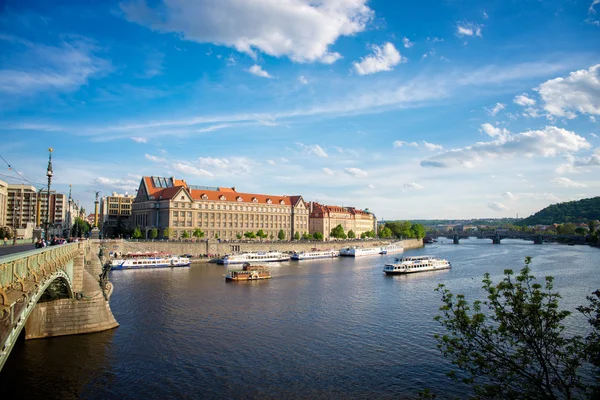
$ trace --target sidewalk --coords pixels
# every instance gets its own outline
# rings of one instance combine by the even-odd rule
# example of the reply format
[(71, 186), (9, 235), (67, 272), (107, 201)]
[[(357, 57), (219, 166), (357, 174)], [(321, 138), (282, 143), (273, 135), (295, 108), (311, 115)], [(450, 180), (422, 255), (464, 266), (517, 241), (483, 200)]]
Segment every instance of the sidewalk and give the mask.
[(4, 246), (2, 242), (0, 242), (0, 257), (11, 254), (25, 251), (34, 250), (35, 248), (34, 244), (33, 244), (29, 241), (25, 243), (21, 244), (13, 245), (11, 240), (11, 243)]

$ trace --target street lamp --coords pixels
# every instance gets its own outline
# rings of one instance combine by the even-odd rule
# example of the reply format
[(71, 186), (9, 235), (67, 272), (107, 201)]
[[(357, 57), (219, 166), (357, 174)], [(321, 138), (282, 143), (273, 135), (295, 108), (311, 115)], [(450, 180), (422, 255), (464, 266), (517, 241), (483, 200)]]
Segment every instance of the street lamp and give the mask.
[(45, 224), (45, 240), (48, 241), (49, 220), (50, 208), (50, 197), (51, 179), (53, 175), (52, 164), (51, 157), (53, 149), (49, 147), (49, 158), (47, 170), (48, 185), (47, 190), (48, 190), (47, 197), (47, 210)]

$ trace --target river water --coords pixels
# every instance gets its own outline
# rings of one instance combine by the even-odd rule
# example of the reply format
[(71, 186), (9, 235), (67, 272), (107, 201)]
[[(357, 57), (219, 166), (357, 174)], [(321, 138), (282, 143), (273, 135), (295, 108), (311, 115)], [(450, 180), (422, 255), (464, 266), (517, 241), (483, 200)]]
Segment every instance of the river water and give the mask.
[[(470, 298), (483, 298), (482, 275), (488, 271), (497, 282), (506, 268), (521, 269), (525, 256), (533, 256), (532, 272), (539, 278), (548, 275), (555, 276), (555, 289), (563, 295), (562, 308), (573, 310), (585, 301), (585, 296), (600, 287), (600, 251), (586, 246), (535, 245), (522, 241), (503, 240), (502, 245), (492, 245), (489, 240), (463, 239), (459, 245), (446, 242), (406, 251), (405, 255), (435, 255), (449, 260), (453, 266), (451, 270), (421, 273), (407, 276), (387, 276), (382, 272), (383, 264), (395, 256), (382, 256), (282, 263), (271, 266), (272, 280), (230, 283), (224, 282), (225, 267), (212, 264), (198, 264), (188, 268), (135, 271), (112, 271), (111, 277), (115, 290), (111, 299), (111, 307), (120, 327), (111, 331), (96, 334), (26, 341), (16, 345), (0, 376), (1, 388), (28, 398), (149, 399), (233, 398), (238, 399), (392, 399), (416, 398), (419, 391), (427, 387), (441, 399), (467, 397), (468, 389), (449, 380), (445, 375), (451, 366), (440, 354), (432, 335), (442, 330), (433, 319), (441, 303), (434, 287), (443, 282), (455, 293), (465, 293)], [(568, 322), (568, 332), (585, 333), (586, 322), (575, 314)]]

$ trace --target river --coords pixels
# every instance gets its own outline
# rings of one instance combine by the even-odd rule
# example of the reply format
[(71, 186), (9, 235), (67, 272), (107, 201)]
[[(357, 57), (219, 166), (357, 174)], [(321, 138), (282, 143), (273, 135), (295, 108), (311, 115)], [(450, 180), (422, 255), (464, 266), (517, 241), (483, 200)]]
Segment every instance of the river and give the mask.
[[(433, 289), (441, 282), (455, 293), (465, 293), (470, 298), (483, 298), (481, 278), (488, 271), (497, 282), (506, 268), (521, 269), (525, 256), (533, 256), (532, 271), (539, 278), (548, 275), (555, 276), (555, 289), (563, 295), (561, 307), (571, 310), (585, 302), (585, 296), (600, 287), (600, 251), (586, 246), (536, 245), (516, 240), (503, 240), (502, 245), (492, 245), (489, 240), (468, 239), (455, 246), (447, 240), (419, 249), (406, 251), (405, 255), (435, 255), (449, 260), (454, 267), (450, 270), (415, 274), (408, 276), (387, 276), (382, 272), (383, 264), (394, 259), (392, 255), (356, 259), (346, 258), (283, 263), (270, 266), (273, 279), (264, 281), (229, 283), (224, 282), (224, 267), (212, 264), (198, 264), (188, 268), (134, 271), (112, 271), (111, 277), (115, 290), (111, 299), (111, 307), (120, 327), (111, 331), (95, 334), (26, 341), (17, 344), (0, 375), (0, 383), (4, 392), (21, 393), (20, 398), (149, 399), (233, 398), (238, 399), (391, 399), (416, 398), (418, 391), (428, 387), (439, 399), (464, 398), (469, 389), (449, 380), (445, 375), (451, 366), (440, 354), (432, 335), (442, 330), (432, 318), (439, 313), (440, 297)], [(586, 324), (583, 318), (575, 315), (568, 320), (568, 332), (584, 333)]]

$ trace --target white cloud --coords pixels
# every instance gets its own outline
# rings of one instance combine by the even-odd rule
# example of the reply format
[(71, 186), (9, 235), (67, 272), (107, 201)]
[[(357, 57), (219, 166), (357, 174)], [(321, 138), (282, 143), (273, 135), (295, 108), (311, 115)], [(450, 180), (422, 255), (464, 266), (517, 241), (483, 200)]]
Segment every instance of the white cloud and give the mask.
[(510, 134), (510, 132), (505, 128), (500, 129), (500, 128), (494, 126), (489, 123), (485, 123), (481, 125), (481, 131), (482, 131), (489, 136), (495, 138), (507, 138)]
[(145, 158), (150, 161), (159, 163), (166, 162), (166, 159), (159, 157), (148, 154), (145, 154)]
[(206, 170), (197, 168), (189, 164), (185, 163), (175, 163), (171, 165), (173, 169), (179, 172), (192, 175), (199, 176), (213, 177), (215, 175), (214, 174)]
[(564, 78), (561, 77), (549, 80), (539, 86), (535, 89), (539, 92), (541, 98), (544, 103), (543, 108), (553, 116), (562, 117), (569, 119), (574, 119), (578, 114), (589, 114), (600, 115), (600, 63), (587, 69), (571, 72), (568, 77)]
[(217, 158), (207, 157), (200, 157), (198, 158), (200, 165), (205, 166), (210, 166), (218, 168), (228, 168), (231, 164), (229, 160), (225, 158), (220, 158), (222, 159)]
[(356, 71), (359, 75), (364, 75), (371, 74), (383, 71), (391, 71), (396, 64), (407, 61), (400, 54), (392, 43), (387, 42), (381, 46), (373, 45), (372, 48), (374, 54), (366, 57), (362, 58), (360, 62), (354, 62), (353, 64)]
[(489, 115), (494, 116), (498, 114), (498, 112), (504, 109), (505, 109), (506, 105), (501, 103), (496, 103), (496, 105), (491, 109), (489, 109), (485, 107), (484, 108)]
[(495, 140), (488, 142), (482, 142), (460, 149), (453, 149), (421, 161), (421, 166), (443, 168), (460, 166), (469, 168), (474, 163), (501, 157), (506, 158), (514, 157), (519, 155), (529, 157), (539, 156), (546, 157), (554, 157), (558, 155), (573, 153), (591, 148), (586, 139), (570, 131), (552, 126), (548, 126), (541, 130), (526, 131), (522, 133), (502, 135)]
[(330, 170), (332, 169), (326, 168), (322, 168), (322, 171), (327, 174), (330, 175), (334, 175), (334, 171)]
[(362, 178), (367, 176), (368, 175), (367, 172), (357, 168), (345, 168), (345, 172), (350, 175), (356, 178)]
[(308, 81), (306, 77), (304, 76), (300, 76), (299, 75), (298, 80), (300, 83), (305, 85), (308, 84)]
[(513, 200), (517, 197), (514, 194), (508, 191), (504, 193), (503, 192), (503, 196), (507, 198), (508, 199)]
[(272, 165), (276, 165), (276, 162), (273, 160), (267, 160), (267, 164)]
[(591, 14), (596, 14), (596, 10), (594, 8), (595, 5), (600, 4), (600, 0), (593, 0), (593, 1), (589, 7), (588, 12)]
[(410, 41), (407, 37), (404, 37), (402, 41), (405, 48), (409, 48), (413, 46), (414, 44), (414, 43)]
[(406, 189), (414, 189), (418, 190), (423, 189), (425, 188), (421, 185), (417, 183), (413, 182), (411, 182), (403, 184), (403, 187)]
[(595, 117), (593, 116), (589, 116), (589, 118), (590, 122), (595, 123), (596, 121)]
[(598, 135), (594, 133), (590, 133), (589, 135), (594, 138), (598, 138)]
[(340, 36), (349, 36), (363, 31), (374, 16), (374, 12), (366, 5), (367, 0), (322, 0), (318, 2), (257, 0), (249, 1), (204, 1), (188, 0), (166, 1), (153, 8), (148, 6), (144, 0), (121, 2), (121, 9), (129, 21), (143, 25), (160, 32), (173, 32), (178, 34), (184, 39), (197, 42), (228, 46), (252, 56), (258, 51), (276, 57), (286, 56), (296, 62), (309, 62), (320, 61), (329, 64), (342, 56), (329, 52), (329, 46), (335, 43)]
[(499, 202), (491, 202), (493, 203), (489, 203), (488, 206), (489, 208), (495, 211), (504, 211), (509, 210), (509, 208), (503, 204)]
[(372, 189), (375, 189), (377, 187), (375, 185), (371, 184), (369, 184), (368, 187)]
[(134, 141), (134, 142), (141, 143), (147, 143), (147, 138), (141, 137), (131, 137), (130, 139)]
[(517, 95), (513, 100), (514, 103), (523, 106), (532, 106), (536, 104), (535, 100), (528, 97), (528, 95), (524, 93), (524, 94)]
[(266, 71), (262, 69), (262, 67), (256, 64), (251, 67), (247, 70), (252, 74), (260, 77), (271, 78), (273, 77)]
[(4, 41), (9, 43), (0, 45), (7, 56), (9, 48), (13, 50), (10, 54), (11, 63), (9, 68), (0, 69), (0, 93), (22, 96), (31, 95), (43, 92), (71, 92), (88, 83), (90, 79), (104, 75), (111, 71), (112, 67), (110, 62), (95, 55), (98, 51), (96, 47), (84, 38), (63, 42), (57, 46), (47, 46), (31, 42), (9, 35), (0, 35), (0, 43)]
[(318, 145), (306, 145), (300, 142), (296, 142), (296, 146), (297, 145), (302, 148), (305, 152), (309, 154), (313, 154), (319, 157), (326, 158), (328, 157), (328, 154)]
[(552, 179), (552, 182), (556, 183), (569, 188), (584, 188), (588, 186), (586, 185), (581, 183), (575, 182), (568, 178), (564, 177), (559, 177)]
[(469, 22), (463, 22), (457, 24), (457, 33), (456, 33), (459, 37), (468, 36), (476, 36), (480, 37), (482, 36), (481, 31), (481, 25)]
[(423, 145), (427, 150), (432, 151), (436, 151), (444, 149), (442, 145), (430, 143), (426, 141), (423, 141)]
[(414, 142), (408, 142), (397, 140), (393, 142), (393, 147), (395, 148), (399, 148), (405, 146), (418, 147), (418, 143)]
[(489, 18), (487, 13), (484, 11), (483, 12), (483, 17), (484, 19), (488, 19)]
[(139, 184), (139, 179), (135, 180), (129, 179), (117, 179), (102, 177), (98, 177), (93, 180), (95, 186), (98, 185), (106, 187), (107, 189), (114, 190), (133, 191), (138, 188)]

